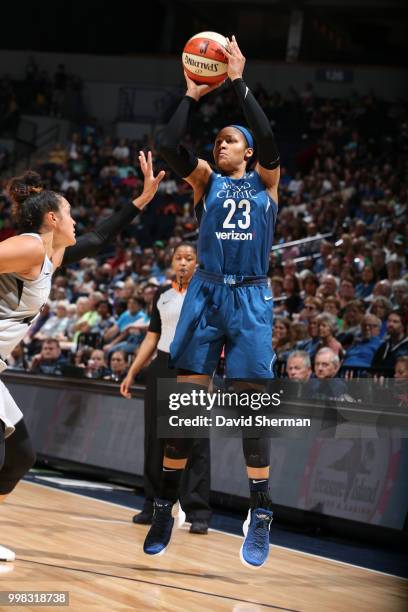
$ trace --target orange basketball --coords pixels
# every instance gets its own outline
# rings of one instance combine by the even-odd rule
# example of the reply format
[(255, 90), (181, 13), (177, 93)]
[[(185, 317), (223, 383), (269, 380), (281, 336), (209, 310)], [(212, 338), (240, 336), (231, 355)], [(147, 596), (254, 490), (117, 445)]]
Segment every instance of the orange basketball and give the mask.
[(197, 83), (214, 84), (220, 83), (227, 78), (227, 57), (224, 52), (227, 44), (226, 38), (220, 34), (213, 32), (201, 32), (189, 39), (184, 48), (182, 56), (182, 61), (184, 69), (189, 77)]

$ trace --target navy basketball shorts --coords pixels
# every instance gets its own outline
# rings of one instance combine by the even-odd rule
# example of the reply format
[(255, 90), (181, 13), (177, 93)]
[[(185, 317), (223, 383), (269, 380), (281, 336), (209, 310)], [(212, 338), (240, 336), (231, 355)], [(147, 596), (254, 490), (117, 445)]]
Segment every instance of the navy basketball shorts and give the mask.
[(225, 346), (226, 377), (232, 379), (270, 379), (274, 377), (273, 366), (276, 357), (272, 348), (273, 297), (265, 277), (241, 277), (216, 275), (198, 270), (190, 282), (181, 312), (174, 339), (170, 348), (170, 366), (212, 376), (216, 368), (223, 348)]

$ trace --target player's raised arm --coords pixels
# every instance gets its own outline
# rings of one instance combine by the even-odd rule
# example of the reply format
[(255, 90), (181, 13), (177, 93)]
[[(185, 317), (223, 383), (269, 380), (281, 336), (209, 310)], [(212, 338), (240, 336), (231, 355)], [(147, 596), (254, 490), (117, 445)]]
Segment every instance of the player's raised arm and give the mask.
[(277, 201), (277, 191), (279, 180), (280, 172), (279, 168), (280, 162), (279, 154), (274, 135), (270, 123), (268, 119), (255, 97), (242, 78), (245, 64), (245, 58), (239, 48), (234, 35), (228, 42), (226, 53), (228, 60), (228, 75), (231, 81), (235, 93), (238, 99), (248, 124), (254, 135), (258, 162), (256, 169), (259, 173), (266, 187), (271, 190), (275, 201)]
[(119, 232), (132, 222), (137, 213), (145, 207), (153, 198), (157, 191), (159, 184), (166, 173), (162, 170), (155, 178), (153, 170), (151, 151), (149, 151), (147, 157), (142, 150), (139, 154), (139, 161), (144, 177), (144, 184), (142, 193), (136, 199), (122, 207), (108, 218), (96, 226), (95, 230), (87, 233), (82, 236), (77, 240), (76, 244), (65, 249), (63, 257), (61, 253), (62, 263), (57, 265), (66, 265), (74, 263), (85, 257), (92, 257), (99, 253)]
[(203, 96), (217, 88), (219, 84), (214, 85), (196, 84), (184, 72), (187, 85), (187, 90), (176, 111), (168, 124), (163, 131), (159, 145), (159, 152), (173, 171), (187, 182), (193, 187), (195, 194), (195, 204), (200, 199), (204, 190), (211, 173), (211, 168), (207, 162), (199, 158), (180, 143), (185, 135), (188, 127), (190, 114), (196, 108), (198, 100)]

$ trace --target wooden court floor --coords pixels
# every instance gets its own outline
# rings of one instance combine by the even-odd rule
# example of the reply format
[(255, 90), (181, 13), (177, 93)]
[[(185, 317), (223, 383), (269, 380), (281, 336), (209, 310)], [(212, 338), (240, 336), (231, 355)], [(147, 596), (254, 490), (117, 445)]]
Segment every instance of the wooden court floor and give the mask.
[[(212, 531), (206, 536), (190, 535), (186, 527), (177, 531), (166, 554), (158, 558), (150, 558), (142, 553), (142, 544), (148, 527), (131, 524), (133, 510), (126, 508), (24, 481), (0, 507), (0, 543), (16, 550), (17, 558), (13, 564), (0, 563), (0, 591), (70, 591), (70, 609), (79, 611), (156, 610), (191, 612), (214, 611), (254, 612), (268, 609), (292, 612), (401, 612), (407, 609), (407, 580), (279, 547), (271, 547), (269, 563), (263, 569), (254, 571), (243, 567), (238, 559), (242, 538)], [(1, 609), (39, 610), (39, 607), (25, 605)], [(40, 609), (64, 610), (53, 606)]]

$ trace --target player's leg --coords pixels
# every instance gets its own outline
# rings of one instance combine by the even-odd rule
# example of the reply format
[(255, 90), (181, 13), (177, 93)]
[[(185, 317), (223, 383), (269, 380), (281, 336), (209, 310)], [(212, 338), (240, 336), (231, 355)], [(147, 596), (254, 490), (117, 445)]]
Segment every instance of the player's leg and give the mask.
[(183, 475), (181, 482), (180, 499), (182, 507), (187, 516), (187, 521), (191, 522), (190, 532), (196, 534), (206, 534), (208, 531), (208, 523), (211, 517), (211, 509), (209, 504), (210, 492), (210, 475), (211, 471), (210, 458), (210, 442), (209, 438), (199, 438), (194, 440), (189, 461)]
[(272, 503), (269, 493), (270, 447), (270, 440), (266, 438), (243, 438), (243, 450), (246, 462), (250, 493), (250, 506), (246, 520), (243, 525), (244, 539), (240, 554), (242, 563), (253, 568), (259, 568), (267, 561), (269, 553), (269, 534), (271, 523), (273, 518)]
[(144, 404), (144, 463), (143, 482), (145, 499), (143, 508), (141, 512), (133, 516), (133, 522), (137, 524), (151, 524), (153, 512), (153, 504), (154, 498), (158, 496), (160, 487), (162, 467), (164, 443), (163, 439), (158, 438), (157, 431), (157, 386), (159, 378), (171, 377), (167, 371), (168, 356), (164, 356), (159, 352), (156, 358), (148, 368)]
[[(222, 303), (222, 294), (218, 286), (195, 277), (192, 278), (185, 298), (173, 341), (170, 348), (170, 364), (179, 370), (177, 378), (177, 392), (181, 394), (192, 394), (208, 388), (210, 378), (218, 363), (224, 341), (224, 334), (218, 325), (217, 314)], [(155, 500), (152, 526), (147, 535), (143, 550), (148, 554), (162, 554), (169, 543), (174, 522), (171, 516), (172, 507), (179, 497), (181, 479), (191, 448), (192, 440), (176, 439), (166, 441), (165, 447), (160, 498)]]
[[(15, 426), (15, 431), (5, 439), (5, 423), (0, 419), (0, 503), (4, 501), (10, 492), (11, 493), (26, 472), (31, 468), (35, 461), (35, 453), (33, 448), (23, 418)], [(0, 545), (0, 561), (13, 561), (16, 553)]]
[[(249, 396), (265, 392), (267, 381), (274, 377), (273, 368), (275, 357), (272, 347), (272, 306), (269, 289), (263, 285), (239, 287), (235, 291), (235, 301), (237, 306), (233, 313), (232, 329), (240, 331), (229, 336), (226, 346), (226, 369), (228, 378), (235, 379), (234, 386), (237, 392)], [(241, 562), (256, 569), (264, 564), (269, 554), (269, 531), (272, 519), (271, 501), (269, 495), (270, 440), (266, 438), (243, 438), (243, 450), (246, 462), (250, 493), (250, 507), (243, 527), (245, 539), (241, 549)], [(249, 406), (246, 401), (243, 406)]]
[[(164, 450), (162, 474), (160, 492), (160, 496), (154, 500), (152, 525), (146, 537), (143, 549), (146, 554), (155, 555), (160, 555), (164, 553), (170, 541), (174, 522), (172, 515), (172, 510), (180, 495), (180, 487), (181, 479), (189, 457), (193, 443), (193, 439), (182, 438), (166, 439)], [(177, 379), (177, 386), (180, 393), (188, 394), (208, 388), (210, 376), (197, 374), (190, 372), (183, 372)], [(184, 513), (179, 512), (178, 527), (184, 522)]]

